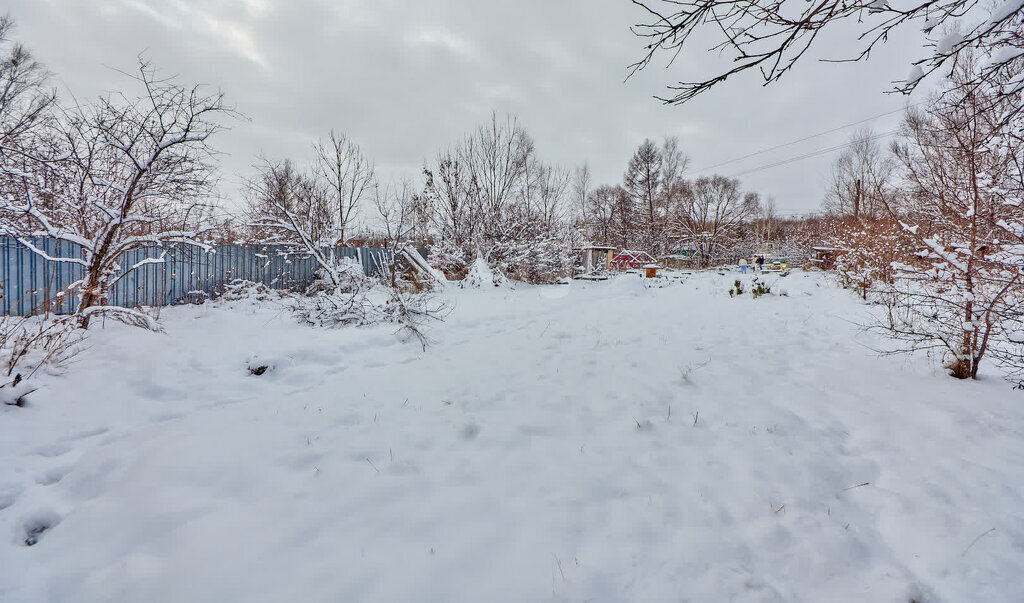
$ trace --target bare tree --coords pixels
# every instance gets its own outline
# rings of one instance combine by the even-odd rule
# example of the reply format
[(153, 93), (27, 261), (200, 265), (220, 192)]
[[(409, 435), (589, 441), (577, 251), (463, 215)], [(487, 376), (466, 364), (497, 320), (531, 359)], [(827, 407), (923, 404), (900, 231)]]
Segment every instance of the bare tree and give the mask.
[(878, 141), (880, 137), (869, 128), (862, 128), (851, 136), (850, 144), (837, 158), (833, 166), (833, 173), (826, 192), (824, 207), (825, 211), (836, 216), (875, 219), (885, 215), (885, 207), (892, 202), (896, 191), (895, 186), (896, 166), (892, 156), (883, 151)]
[(480, 127), (464, 141), (459, 150), (460, 163), (467, 167), (477, 195), (477, 216), (481, 220), (486, 237), (497, 237), (508, 236), (510, 228), (517, 226), (510, 218), (511, 206), (524, 181), (524, 176), (534, 154), (534, 144), (515, 116), (507, 116), (503, 122), (499, 121), (496, 113), (492, 113), (490, 123)]
[(764, 203), (758, 202), (757, 207), (753, 216), (753, 229), (755, 237), (755, 243), (757, 247), (757, 251), (768, 250), (772, 248), (774, 242), (781, 237), (781, 226), (778, 219), (776, 211), (776, 204), (774, 198), (769, 198)]
[(369, 192), (374, 180), (375, 169), (373, 163), (364, 155), (359, 146), (345, 135), (331, 131), (326, 141), (320, 140), (314, 144), (316, 159), (313, 168), (314, 175), (330, 193), (330, 203), (334, 219), (335, 236), (338, 245), (344, 245), (349, 228), (361, 202)]
[(456, 152), (447, 151), (438, 155), (434, 168), (424, 167), (423, 171), (425, 179), (424, 193), (434, 204), (434, 225), (440, 240), (448, 242), (456, 247), (462, 247), (474, 237), (476, 224), (472, 219), (474, 204), (477, 198), (477, 185), (469, 170), (460, 160)]
[[(443, 279), (430, 268), (411, 244), (409, 238), (416, 228), (416, 210), (417, 198), (409, 181), (402, 181), (396, 185), (374, 186), (374, 201), (385, 236), (387, 252), (386, 266), (382, 266), (389, 288), (389, 297), (381, 310), (384, 319), (399, 326), (399, 336), (416, 340), (425, 351), (429, 340), (423, 328), (427, 321), (441, 320), (450, 309), (443, 301), (421, 290), (429, 290)], [(407, 271), (409, 277), (403, 277), (403, 270)]]
[(27, 149), (19, 149), (19, 144), (29, 131), (40, 124), (48, 115), (56, 100), (56, 92), (48, 86), (50, 72), (22, 45), (11, 41), (11, 34), (16, 24), (10, 15), (0, 16), (0, 155), (18, 155)]
[(513, 115), (501, 119), (492, 113), (490, 121), (477, 129), (455, 146), (439, 154), (433, 163), (424, 167), (425, 185), (421, 198), (432, 207), (435, 235), (431, 249), (431, 263), (455, 279), (467, 275), (471, 263), (481, 256), (493, 270), (507, 277), (522, 278), (531, 282), (552, 281), (562, 275), (570, 233), (565, 229), (566, 197), (572, 176), (562, 168), (544, 163), (537, 157), (532, 140)]
[(434, 240), (431, 231), (434, 219), (434, 206), (430, 197), (421, 193), (412, 195), (410, 201), (410, 219), (413, 225), (410, 235), (410, 239), (417, 245), (426, 247), (431, 245)]
[(667, 216), (675, 205), (679, 203), (685, 193), (687, 185), (684, 175), (690, 163), (690, 158), (681, 150), (678, 137), (666, 137), (661, 149), (662, 163), (661, 184), (661, 193), (664, 215)]
[(588, 199), (593, 187), (593, 179), (588, 163), (576, 167), (573, 173), (572, 180), (572, 198), (575, 212), (580, 223), (585, 225), (588, 220)]
[(255, 176), (248, 182), (247, 191), (249, 204), (248, 213), (253, 224), (262, 222), (260, 229), (262, 238), (306, 245), (296, 229), (284, 226), (293, 218), (299, 221), (300, 230), (318, 247), (345, 244), (360, 204), (368, 195), (374, 183), (374, 166), (357, 144), (346, 136), (332, 131), (327, 139), (313, 142), (314, 160), (307, 168), (298, 168), (291, 159), (279, 160), (262, 159)]
[(414, 229), (414, 223), (412, 210), (414, 195), (409, 181), (402, 181), (398, 183), (382, 186), (377, 182), (374, 187), (374, 202), (390, 257), (386, 270), (385, 275), (392, 287), (397, 286), (401, 275), (401, 252), (408, 244), (409, 238)]
[(331, 244), (334, 232), (335, 217), (330, 200), (330, 192), (315, 178), (300, 171), (291, 160), (273, 160), (264, 158), (256, 168), (256, 174), (246, 182), (245, 193), (248, 203), (247, 212), (250, 226), (256, 230), (255, 238), (264, 242), (297, 244), (303, 247), (312, 246), (318, 248)]
[(675, 235), (691, 244), (699, 253), (701, 263), (706, 266), (720, 249), (725, 248), (743, 222), (754, 215), (758, 208), (758, 199), (755, 193), (742, 194), (738, 180), (716, 175), (708, 177), (700, 177), (691, 184), (682, 202), (673, 216), (671, 225)]
[(570, 174), (566, 171), (555, 166), (543, 165), (539, 169), (539, 175), (537, 179), (536, 202), (533, 208), (540, 222), (542, 231), (549, 236), (557, 231), (564, 217), (563, 201), (569, 186)]
[(616, 215), (616, 207), (621, 198), (628, 202), (628, 197), (620, 186), (610, 186), (604, 185), (597, 188), (588, 195), (587, 204), (589, 217), (585, 226), (587, 235), (591, 242), (606, 245), (613, 241), (614, 237)]
[(289, 160), (277, 161), (265, 160), (257, 169), (257, 174), (246, 184), (249, 203), (248, 213), (251, 227), (257, 230), (259, 240), (294, 245), (316, 261), (323, 278), (331, 289), (341, 286), (345, 280), (338, 263), (330, 250), (328, 235), (332, 232), (333, 214), (328, 198), (331, 194), (319, 186), (316, 178), (298, 172)]
[[(925, 260), (924, 265), (901, 265), (893, 305), (895, 316), (889, 326), (896, 336), (910, 343), (911, 349), (938, 348), (950, 354), (948, 366), (957, 378), (976, 378), (980, 364), (993, 345), (1010, 346), (1022, 329), (1024, 258), (1020, 226), (1024, 223), (1024, 185), (1019, 167), (1024, 150), (1014, 135), (1022, 127), (1019, 101), (993, 91), (981, 92), (971, 84), (985, 65), (972, 53), (961, 53), (944, 92), (927, 111), (909, 111), (902, 131), (904, 142), (893, 145), (907, 181), (906, 207), (888, 207), (917, 245), (917, 256)], [(1020, 353), (1015, 350), (1016, 369), (1020, 371)]]
[(611, 196), (612, 208), (612, 239), (606, 243), (614, 243), (624, 249), (630, 249), (638, 244), (642, 243), (640, 234), (643, 223), (636, 202), (622, 186), (611, 187), (607, 192)]
[(434, 261), (449, 274), (462, 275), (479, 253), (495, 268), (504, 273), (521, 272), (520, 265), (529, 255), (529, 247), (547, 241), (560, 232), (564, 198), (570, 178), (564, 170), (544, 164), (536, 157), (533, 141), (512, 115), (501, 120), (493, 113), (490, 122), (480, 127), (453, 148), (439, 155), (434, 166), (424, 168), (426, 179), (424, 193), (436, 207), (437, 243), (432, 250)]
[[(77, 312), (82, 327), (87, 329), (91, 317), (101, 312), (123, 321), (156, 328), (149, 317), (130, 309), (103, 306), (113, 284), (140, 265), (162, 261), (163, 255), (128, 266), (121, 263), (125, 252), (141, 248), (161, 248), (172, 242), (202, 246), (199, 237), (209, 207), (205, 200), (213, 193), (215, 160), (209, 139), (222, 128), (216, 121), (232, 113), (219, 93), (205, 93), (199, 86), (187, 87), (160, 76), (142, 59), (132, 80), (142, 89), (138, 95), (113, 94), (92, 105), (74, 107), (65, 111), (45, 136), (46, 146), (39, 149), (27, 171), (4, 164), (5, 173), (19, 182), (21, 191), (0, 201), (0, 227), (47, 260), (80, 265), (85, 276), (73, 286), (81, 294)], [(80, 250), (80, 255), (51, 257), (31, 243), (30, 236), (48, 236), (68, 243)]]
[[(722, 54), (733, 62), (731, 67), (696, 81), (681, 82), (669, 88), (675, 95), (660, 99), (668, 103), (682, 103), (742, 72), (756, 70), (767, 84), (779, 80), (819, 40), (845, 23), (858, 29), (861, 48), (852, 55), (832, 59), (839, 61), (865, 60), (875, 47), (896, 36), (912, 36), (923, 30), (923, 56), (915, 62), (909, 75), (899, 82), (896, 89), (904, 93), (912, 91), (925, 75), (945, 67), (951, 68), (957, 56), (971, 47), (989, 55), (991, 60), (972, 75), (965, 85), (973, 89), (991, 85), (999, 79), (999, 74), (1018, 69), (1024, 58), (1023, 16), (1019, 0), (1005, 0), (990, 4), (988, 0), (922, 0), (894, 5), (887, 0), (824, 0), (812, 3), (788, 0), (632, 0), (645, 11), (650, 19), (633, 27), (634, 33), (645, 40), (645, 54), (632, 68), (634, 73), (647, 67), (656, 56), (665, 52), (672, 58), (713, 35), (710, 49)], [(1024, 82), (1018, 80), (1010, 85), (994, 88), (997, 96), (1014, 96), (1022, 90)], [(945, 32), (941, 26), (956, 22), (963, 30), (958, 34)]]
[(477, 205), (477, 185), (469, 170), (461, 161), (456, 150), (448, 150), (438, 154), (433, 166), (424, 165), (423, 172), (425, 183), (422, 195), (425, 203), (431, 206), (432, 227), (435, 234), (434, 243), (431, 247), (431, 263), (451, 277), (458, 278), (464, 275), (473, 256), (476, 252), (474, 241), (480, 226), (479, 220), (474, 219)]

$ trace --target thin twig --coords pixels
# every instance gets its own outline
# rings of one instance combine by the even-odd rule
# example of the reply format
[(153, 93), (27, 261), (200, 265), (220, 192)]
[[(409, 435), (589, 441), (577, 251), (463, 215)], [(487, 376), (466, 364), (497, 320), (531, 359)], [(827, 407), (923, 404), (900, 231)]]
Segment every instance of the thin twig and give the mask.
[(966, 555), (972, 547), (984, 537), (996, 531), (997, 529), (993, 528), (976, 537), (971, 543), (963, 552), (960, 557), (966, 556)]

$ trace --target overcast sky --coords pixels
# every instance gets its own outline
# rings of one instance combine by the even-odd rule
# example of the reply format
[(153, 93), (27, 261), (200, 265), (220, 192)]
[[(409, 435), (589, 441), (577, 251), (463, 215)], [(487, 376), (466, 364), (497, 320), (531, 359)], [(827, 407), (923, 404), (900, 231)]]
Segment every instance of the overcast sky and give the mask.
[[(630, 155), (643, 139), (677, 135), (695, 170), (905, 106), (907, 98), (882, 93), (905, 76), (920, 47), (920, 40), (902, 40), (873, 54), (870, 63), (830, 64), (814, 61), (817, 56), (837, 57), (852, 48), (850, 39), (834, 38), (779, 83), (765, 89), (754, 77), (741, 77), (686, 105), (666, 107), (652, 97), (686, 73), (704, 70), (717, 59), (697, 46), (668, 68), (662, 63), (627, 81), (628, 65), (640, 58), (643, 44), (628, 28), (645, 17), (629, 0), (519, 0), (513, 3), (461, 0), (7, 0), (18, 27), (16, 34), (57, 76), (62, 90), (83, 99), (129, 85), (114, 68), (130, 70), (142, 51), (164, 72), (223, 89), (231, 103), (252, 120), (233, 124), (214, 144), (224, 152), (225, 195), (237, 196), (237, 183), (249, 173), (258, 155), (309, 159), (311, 141), (333, 129), (344, 132), (361, 144), (384, 178), (419, 177), (423, 162), (489, 118), (491, 111), (515, 113), (535, 140), (541, 158), (569, 168), (588, 161), (598, 183), (619, 183)], [(779, 209), (788, 212), (818, 209), (834, 154), (740, 176), (744, 188), (775, 198)], [(714, 170), (729, 175), (846, 142), (850, 128)], [(894, 114), (871, 123), (879, 133), (895, 129), (901, 116)]]

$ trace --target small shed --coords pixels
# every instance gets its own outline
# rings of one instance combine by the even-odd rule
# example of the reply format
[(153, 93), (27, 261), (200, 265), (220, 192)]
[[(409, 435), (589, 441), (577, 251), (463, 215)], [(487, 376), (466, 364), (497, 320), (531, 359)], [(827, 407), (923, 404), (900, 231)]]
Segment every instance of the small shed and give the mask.
[(615, 249), (614, 247), (593, 245), (581, 248), (581, 265), (584, 274), (590, 274), (599, 271), (607, 271), (611, 269), (613, 256)]
[(633, 269), (638, 269), (648, 264), (656, 264), (657, 262), (655, 258), (649, 254), (643, 251), (623, 250), (614, 255), (611, 261), (613, 267), (620, 270)]
[(644, 272), (644, 277), (650, 279), (657, 278), (657, 272), (660, 266), (656, 264), (648, 264), (643, 266)]

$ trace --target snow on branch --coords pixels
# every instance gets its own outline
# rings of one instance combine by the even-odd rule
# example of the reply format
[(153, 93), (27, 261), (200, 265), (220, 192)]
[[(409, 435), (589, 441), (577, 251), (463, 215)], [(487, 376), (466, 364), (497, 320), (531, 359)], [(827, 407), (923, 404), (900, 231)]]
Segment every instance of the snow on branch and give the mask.
[(134, 309), (115, 306), (91, 306), (78, 313), (82, 320), (87, 320), (95, 316), (107, 318), (132, 326), (143, 328), (155, 332), (164, 332), (164, 330), (154, 318), (144, 313)]
[[(116, 92), (91, 103), (78, 103), (56, 113), (29, 152), (3, 156), (0, 171), (13, 186), (0, 198), (0, 227), (49, 261), (76, 263), (86, 269), (78, 312), (83, 328), (97, 312), (114, 313), (126, 322), (152, 328), (139, 317), (122, 310), (89, 310), (103, 302), (114, 283), (138, 268), (163, 261), (163, 256), (141, 260), (127, 267), (122, 265), (124, 254), (134, 250), (179, 244), (211, 249), (200, 237), (210, 228), (207, 223), (211, 212), (207, 199), (214, 197), (216, 162), (208, 140), (223, 128), (218, 119), (237, 115), (218, 92), (206, 93), (199, 86), (185, 87), (170, 78), (161, 78), (145, 59), (140, 59), (136, 72), (128, 75), (137, 93)], [(27, 239), (31, 236), (47, 236), (73, 244), (81, 253), (65, 257), (44, 253)]]
[(1021, 0), (1006, 0), (989, 11), (982, 0), (922, 0), (894, 5), (885, 0), (826, 0), (812, 3), (790, 0), (633, 0), (633, 4), (643, 10), (646, 18), (631, 29), (645, 43), (642, 58), (630, 66), (631, 75), (648, 67), (658, 55), (666, 55), (670, 64), (684, 51), (707, 40), (705, 33), (713, 36), (708, 48), (731, 59), (732, 66), (702, 78), (669, 86), (674, 95), (660, 99), (669, 104), (683, 103), (741, 73), (754, 69), (766, 85), (780, 80), (813, 47), (831, 34), (838, 34), (842, 22), (855, 22), (860, 48), (849, 55), (827, 60), (838, 62), (867, 60), (873, 49), (894, 37), (922, 36), (922, 57), (913, 63), (910, 76), (899, 82), (894, 90), (908, 95), (930, 74), (955, 63), (958, 57), (974, 48), (990, 58), (969, 85), (977, 89), (993, 85), (1005, 96), (1012, 97), (1024, 90), (1024, 81), (1006, 75), (1024, 60), (1024, 38), (1020, 34), (1024, 21)]

